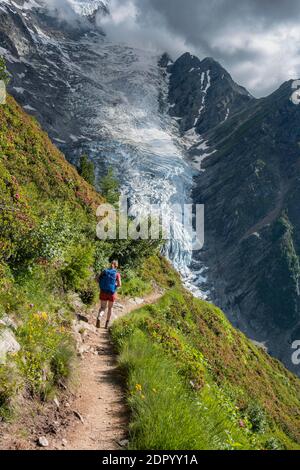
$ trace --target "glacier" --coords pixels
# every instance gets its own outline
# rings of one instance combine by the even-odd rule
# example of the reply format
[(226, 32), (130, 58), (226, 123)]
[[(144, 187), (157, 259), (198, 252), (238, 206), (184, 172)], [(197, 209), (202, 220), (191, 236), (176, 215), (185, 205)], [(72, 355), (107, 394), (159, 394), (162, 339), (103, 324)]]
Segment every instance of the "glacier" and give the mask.
[[(189, 138), (182, 138), (176, 118), (170, 116), (168, 99), (169, 77), (166, 68), (159, 66), (159, 56), (153, 52), (110, 42), (100, 29), (94, 26), (89, 28), (86, 23), (69, 30), (64, 22), (53, 23), (53, 18), (49, 18), (41, 0), (17, 3), (6, 0), (7, 8), (20, 16), (24, 29), (16, 40), (17, 52), (4, 48), (0, 49), (7, 59), (13, 78), (10, 90), (27, 111), (37, 117), (70, 161), (76, 164), (83, 153), (88, 154), (95, 164), (97, 181), (101, 179), (109, 167), (113, 167), (121, 184), (121, 192), (129, 198), (131, 215), (147, 214), (151, 205), (158, 205), (164, 213), (175, 219), (175, 231), (181, 236), (170, 240), (165, 248), (165, 253), (182, 276), (186, 286), (197, 296), (208, 299), (209, 293), (206, 287), (205, 267), (194, 260), (190, 245), (191, 233), (182, 231), (178, 217), (172, 210), (173, 204), (191, 204), (191, 194), (196, 168), (187, 156)], [(103, 8), (107, 8), (109, 3), (101, 1), (68, 0), (77, 15), (85, 18)], [(198, 141), (195, 133), (192, 143)]]

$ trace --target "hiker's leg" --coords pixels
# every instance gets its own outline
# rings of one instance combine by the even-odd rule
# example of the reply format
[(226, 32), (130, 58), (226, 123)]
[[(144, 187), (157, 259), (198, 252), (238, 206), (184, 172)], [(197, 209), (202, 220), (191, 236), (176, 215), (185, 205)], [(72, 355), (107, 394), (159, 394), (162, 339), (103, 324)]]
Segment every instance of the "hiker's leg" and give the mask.
[(98, 319), (101, 319), (103, 316), (106, 310), (107, 305), (107, 301), (105, 301), (101, 300), (101, 304), (100, 309), (98, 315)]
[(108, 303), (108, 312), (107, 317), (106, 326), (107, 328), (110, 321), (113, 311), (113, 306), (114, 302), (110, 301)]
[(96, 324), (96, 328), (98, 328), (98, 330), (101, 326), (101, 320), (105, 312), (107, 305), (107, 301), (105, 301), (101, 300), (101, 304), (100, 309), (98, 313)]

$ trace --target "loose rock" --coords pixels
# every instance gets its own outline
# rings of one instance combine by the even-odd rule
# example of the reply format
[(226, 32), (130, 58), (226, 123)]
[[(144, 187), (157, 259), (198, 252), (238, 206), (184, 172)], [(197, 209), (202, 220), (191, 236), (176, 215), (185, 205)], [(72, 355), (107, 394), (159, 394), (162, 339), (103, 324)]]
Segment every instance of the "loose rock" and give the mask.
[(38, 445), (42, 447), (48, 447), (49, 445), (49, 443), (46, 437), (44, 436), (40, 436), (38, 439)]
[(0, 364), (4, 364), (5, 363), (7, 354), (11, 353), (15, 353), (19, 351), (21, 348), (20, 344), (17, 341), (14, 335), (11, 331), (7, 329), (2, 329), (4, 330), (0, 330)]

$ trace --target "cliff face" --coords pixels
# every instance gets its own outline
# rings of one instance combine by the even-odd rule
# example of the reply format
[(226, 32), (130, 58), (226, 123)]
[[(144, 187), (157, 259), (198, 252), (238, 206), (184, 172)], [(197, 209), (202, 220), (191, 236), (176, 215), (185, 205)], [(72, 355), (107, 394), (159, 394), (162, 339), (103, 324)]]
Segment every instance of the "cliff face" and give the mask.
[(170, 77), (170, 113), (178, 118), (183, 135), (189, 138), (188, 153), (200, 171), (195, 179), (194, 202), (205, 203), (205, 244), (203, 252), (196, 255), (208, 268), (208, 280), (211, 287), (213, 300), (224, 309), (234, 324), (256, 340), (265, 343), (271, 353), (280, 358), (288, 367), (298, 373), (297, 367), (291, 362), (291, 344), (299, 335), (299, 207), (299, 124), (300, 108), (290, 100), (293, 91), (292, 81), (284, 83), (274, 94), (258, 100), (250, 96), (245, 89), (235, 84), (228, 73), (217, 63), (211, 59), (200, 60), (186, 53), (174, 64), (168, 66)]
[(205, 260), (212, 268), (211, 273), (215, 288), (214, 297), (230, 315), (236, 325), (256, 339), (265, 342), (271, 353), (283, 360), (292, 369), (290, 341), (297, 338), (299, 323), (299, 206), (299, 143), (300, 133), (299, 124), (300, 108), (289, 100), (292, 92), (290, 81), (268, 98), (253, 102), (238, 114), (208, 133), (207, 138), (216, 151), (201, 162), (204, 171), (196, 178), (195, 200), (206, 204), (206, 245)]
[(206, 58), (201, 61), (195, 56), (185, 52), (174, 64), (167, 66), (170, 73), (170, 80), (169, 99), (171, 106), (170, 114), (174, 116), (179, 117), (181, 130), (184, 132), (194, 127), (198, 134), (202, 134), (228, 119), (228, 117), (253, 100), (250, 94), (245, 89), (234, 82), (228, 72), (217, 62), (211, 58)]

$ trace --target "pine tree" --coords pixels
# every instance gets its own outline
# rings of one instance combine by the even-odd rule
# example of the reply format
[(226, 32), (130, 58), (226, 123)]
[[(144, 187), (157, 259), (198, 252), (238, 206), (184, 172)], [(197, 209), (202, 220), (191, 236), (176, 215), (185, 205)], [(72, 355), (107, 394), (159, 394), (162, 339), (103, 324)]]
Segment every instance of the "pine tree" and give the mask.
[(114, 205), (118, 202), (120, 194), (119, 191), (119, 184), (115, 176), (112, 168), (109, 168), (108, 172), (106, 176), (102, 178), (100, 186), (101, 186), (101, 191), (102, 195), (106, 198), (107, 202), (113, 205)]
[(79, 174), (89, 183), (92, 185), (95, 185), (95, 171), (93, 162), (89, 160), (88, 156), (86, 155), (81, 155), (78, 170)]

